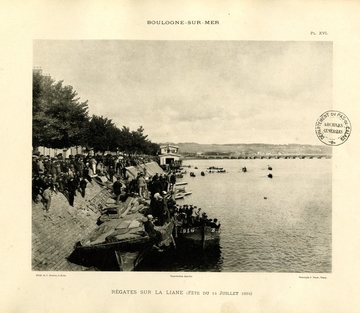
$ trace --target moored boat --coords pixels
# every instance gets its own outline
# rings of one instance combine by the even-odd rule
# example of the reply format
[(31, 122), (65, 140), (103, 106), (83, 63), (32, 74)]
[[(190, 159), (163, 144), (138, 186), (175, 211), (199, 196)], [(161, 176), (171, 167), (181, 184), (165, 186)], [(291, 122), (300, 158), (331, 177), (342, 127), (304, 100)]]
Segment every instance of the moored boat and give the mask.
[(189, 184), (186, 182), (176, 182), (175, 185), (175, 187), (185, 185)]
[(190, 191), (186, 191), (186, 188), (184, 187), (179, 188), (175, 189), (174, 196), (173, 196), (175, 200), (183, 199), (184, 197), (192, 194), (192, 192)]
[(207, 170), (222, 170), (223, 168), (223, 167), (209, 166), (211, 167), (207, 167)]
[(180, 240), (184, 241), (188, 241), (194, 244), (201, 244), (203, 248), (207, 245), (217, 244), (220, 237), (220, 229), (221, 225), (217, 218), (213, 220), (208, 218), (207, 214), (204, 212), (200, 214), (201, 210), (202, 209), (192, 205), (186, 205), (180, 206), (176, 206), (174, 218), (174, 237)]
[(175, 186), (175, 192), (183, 192), (187, 189), (186, 188), (183, 184), (183, 186)]
[[(111, 216), (103, 219), (101, 225), (75, 245), (75, 250), (79, 253), (85, 253), (102, 251), (101, 254), (106, 255), (112, 254), (115, 258), (121, 271), (133, 271), (146, 254), (154, 248), (154, 242), (145, 230), (142, 220), (144, 216), (141, 212), (143, 206), (135, 199), (130, 199), (127, 204), (124, 204), (122, 210), (125, 206), (125, 211), (114, 214), (116, 207), (111, 207)], [(174, 243), (172, 234), (175, 222), (171, 221), (161, 226), (155, 226), (155, 229), (161, 233), (161, 240), (158, 246), (168, 246), (172, 243)]]
[(176, 200), (183, 199), (185, 195), (184, 193), (177, 193), (174, 195), (174, 199)]
[(219, 169), (208, 169), (208, 172), (211, 173), (226, 173), (226, 170), (222, 168), (217, 168)]
[(174, 237), (178, 239), (183, 240), (189, 241), (195, 244), (201, 244), (203, 248), (207, 245), (215, 244), (218, 243), (220, 236), (220, 228), (212, 227), (207, 225), (197, 226), (191, 226), (187, 227), (181, 226), (176, 225), (174, 229)]

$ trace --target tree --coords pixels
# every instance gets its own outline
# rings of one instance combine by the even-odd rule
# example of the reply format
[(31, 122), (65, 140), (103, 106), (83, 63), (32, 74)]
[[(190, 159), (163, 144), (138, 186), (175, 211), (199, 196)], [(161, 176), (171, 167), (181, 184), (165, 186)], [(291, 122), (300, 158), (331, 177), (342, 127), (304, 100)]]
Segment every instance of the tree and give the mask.
[(89, 120), (88, 111), (88, 101), (80, 102), (76, 92), (72, 86), (63, 86), (63, 81), (56, 82), (50, 76), (44, 76), (39, 72), (33, 72), (33, 79), (33, 148), (40, 146), (55, 148), (67, 148), (80, 145), (92, 148), (97, 152), (114, 151), (118, 149), (129, 154), (150, 154), (155, 155), (159, 149), (158, 145), (151, 142), (144, 133), (144, 129), (141, 125), (136, 131), (130, 131), (129, 127), (124, 126), (121, 130), (109, 119), (102, 116), (93, 115)]
[(136, 131), (132, 131), (131, 134), (132, 143), (131, 152), (134, 153), (144, 153), (144, 152), (146, 149), (147, 139), (147, 135), (144, 135), (144, 129), (141, 125)]
[(124, 126), (123, 126), (121, 130), (119, 132), (117, 139), (117, 146), (119, 150), (124, 152), (128, 154), (131, 149), (132, 142), (130, 130), (128, 127)]
[(118, 149), (130, 155), (137, 154), (150, 154), (155, 155), (159, 147), (157, 144), (154, 144), (146, 138), (149, 136), (144, 135), (144, 129), (141, 125), (136, 131), (130, 131), (129, 127), (123, 126), (123, 128), (121, 129), (117, 138)]
[(76, 91), (74, 91), (72, 86), (63, 86), (63, 81), (56, 82), (48, 76), (42, 76), (41, 73), (35, 72), (33, 75), (33, 147), (44, 146), (55, 148), (68, 148), (72, 146), (80, 145), (84, 140), (84, 126), (88, 121), (88, 102), (79, 102)]
[(152, 143), (151, 141), (147, 141), (146, 145), (146, 149), (145, 149), (144, 153), (150, 155), (155, 155), (153, 156), (157, 155), (158, 151), (160, 150), (160, 146), (156, 143)]
[(89, 147), (93, 148), (95, 152), (99, 151), (103, 153), (106, 151), (115, 151), (118, 145), (118, 140), (120, 135), (120, 131), (110, 119), (100, 116), (93, 115), (89, 122), (87, 126), (85, 138), (86, 144)]

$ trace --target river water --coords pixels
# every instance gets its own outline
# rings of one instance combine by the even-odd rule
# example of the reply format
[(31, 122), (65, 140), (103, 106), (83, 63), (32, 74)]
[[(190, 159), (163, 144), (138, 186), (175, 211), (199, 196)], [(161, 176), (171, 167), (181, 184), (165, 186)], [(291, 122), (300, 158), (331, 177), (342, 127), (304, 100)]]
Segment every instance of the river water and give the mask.
[[(211, 218), (219, 218), (222, 231), (219, 244), (202, 251), (199, 247), (184, 246), (151, 255), (136, 269), (140, 271), (202, 271), (233, 272), (278, 272), (323, 273), (331, 272), (332, 247), (332, 186), (331, 159), (251, 159), (247, 160), (187, 160), (183, 164), (192, 166), (180, 181), (189, 182), (185, 189), (193, 193), (182, 200), (177, 200), (178, 205), (191, 204), (201, 208)], [(206, 167), (216, 166), (225, 168), (227, 173), (206, 173)], [(247, 173), (240, 171), (243, 166), (247, 167)], [(189, 177), (192, 170), (197, 177)], [(271, 180), (266, 176), (270, 173), (274, 176)], [(268, 165), (272, 166), (272, 171), (268, 171)], [(205, 172), (205, 176), (200, 175), (201, 170)]]

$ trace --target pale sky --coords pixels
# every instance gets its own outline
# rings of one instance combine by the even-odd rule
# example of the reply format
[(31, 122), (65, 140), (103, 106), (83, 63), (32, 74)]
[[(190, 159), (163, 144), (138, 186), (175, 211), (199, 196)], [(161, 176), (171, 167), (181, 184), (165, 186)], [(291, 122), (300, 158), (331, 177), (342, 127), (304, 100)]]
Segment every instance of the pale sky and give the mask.
[(290, 143), (311, 144), (321, 144), (315, 133), (315, 122), (322, 113), (332, 108), (332, 42), (277, 42), (235, 41), (140, 41), (100, 40), (77, 41), (37, 40), (34, 44), (34, 67), (40, 67), (56, 81), (63, 80), (65, 85), (72, 85), (82, 101), (89, 100), (89, 114), (102, 115), (113, 120), (118, 127), (127, 126), (133, 131), (142, 125), (150, 140), (154, 142), (241, 143), (259, 143), (282, 144)]

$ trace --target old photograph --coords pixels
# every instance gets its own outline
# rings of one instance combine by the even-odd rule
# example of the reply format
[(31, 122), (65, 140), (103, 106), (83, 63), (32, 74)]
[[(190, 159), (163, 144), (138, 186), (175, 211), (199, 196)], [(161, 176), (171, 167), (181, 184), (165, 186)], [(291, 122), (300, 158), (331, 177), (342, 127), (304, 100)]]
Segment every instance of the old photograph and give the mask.
[(32, 99), (32, 162), (31, 271), (98, 271), (284, 273), (332, 273), (332, 147), (347, 140), (350, 126), (341, 111), (333, 111), (333, 41), (166, 40), (39, 40), (33, 40)]
[(25, 2), (4, 1), (0, 12), (1, 38), (0, 56), (2, 177), (1, 217), (1, 309), (5, 312), (87, 312), (210, 312), (222, 313), (355, 312), (359, 306), (359, 211), (359, 91), (360, 71), (359, 18), (360, 4), (354, 1), (218, 1), (77, 1), (47, 2), (38, 0)]

